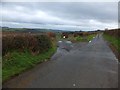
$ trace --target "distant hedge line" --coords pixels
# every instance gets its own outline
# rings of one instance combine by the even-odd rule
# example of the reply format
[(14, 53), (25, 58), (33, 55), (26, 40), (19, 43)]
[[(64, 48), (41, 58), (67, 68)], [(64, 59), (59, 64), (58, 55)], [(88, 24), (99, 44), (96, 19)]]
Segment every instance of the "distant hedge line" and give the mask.
[(105, 32), (104, 33), (115, 37), (120, 38), (120, 28), (118, 29), (105, 30)]
[(24, 52), (26, 50), (30, 51), (32, 55), (33, 54), (38, 54), (42, 53), (46, 51), (50, 48), (52, 47), (52, 43), (48, 36), (44, 35), (32, 35), (28, 34), (22, 35), (16, 35), (12, 34), (14, 35), (10, 35), (6, 36), (8, 35), (3, 35), (2, 40), (2, 54), (3, 56), (12, 51), (17, 50), (21, 52)]

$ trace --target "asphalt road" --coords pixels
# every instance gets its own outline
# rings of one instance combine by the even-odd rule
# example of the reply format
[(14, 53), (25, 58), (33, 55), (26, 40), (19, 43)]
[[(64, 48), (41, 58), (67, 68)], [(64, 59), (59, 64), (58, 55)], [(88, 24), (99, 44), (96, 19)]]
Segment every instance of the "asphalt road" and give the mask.
[(64, 52), (68, 54), (63, 54), (61, 57), (53, 59), (49, 61), (45, 62), (26, 72), (10, 80), (3, 85), (3, 87), (10, 88), (117, 88), (118, 86), (118, 61), (117, 61), (115, 56), (111, 50), (103, 39), (101, 35), (100, 35), (98, 36), (97, 36), (89, 43), (79, 47), (79, 44), (72, 50), (68, 53), (66, 52)]

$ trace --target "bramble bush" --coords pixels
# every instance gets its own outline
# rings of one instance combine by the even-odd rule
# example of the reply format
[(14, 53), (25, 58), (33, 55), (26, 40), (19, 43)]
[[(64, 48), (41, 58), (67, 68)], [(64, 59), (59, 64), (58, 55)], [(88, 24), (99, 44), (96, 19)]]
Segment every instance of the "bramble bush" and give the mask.
[(56, 34), (52, 32), (48, 32), (46, 33), (48, 37), (52, 38), (56, 38)]
[(29, 50), (28, 51), (32, 53), (30, 54), (39, 54), (46, 51), (50, 48), (52, 47), (52, 45), (51, 41), (47, 35), (39, 35), (25, 34), (18, 34), (4, 35), (3, 33), (2, 40), (2, 54), (3, 56), (10, 52), (14, 51), (15, 50), (19, 51), (20, 52), (24, 52), (25, 50)]

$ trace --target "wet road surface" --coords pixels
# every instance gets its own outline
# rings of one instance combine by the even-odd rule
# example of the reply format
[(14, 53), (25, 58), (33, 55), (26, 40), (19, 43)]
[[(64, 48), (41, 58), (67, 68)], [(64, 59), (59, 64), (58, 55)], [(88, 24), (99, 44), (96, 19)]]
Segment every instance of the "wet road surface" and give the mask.
[(90, 43), (86, 44), (83, 45), (79, 47), (79, 44), (76, 44), (76, 47), (68, 53), (69, 52), (64, 51), (63, 55), (58, 58), (53, 58), (52, 60), (45, 62), (26, 72), (10, 80), (3, 85), (3, 87), (10, 88), (117, 88), (118, 86), (118, 62), (115, 56), (104, 40), (103, 41), (102, 35), (98, 35), (100, 36), (96, 36)]

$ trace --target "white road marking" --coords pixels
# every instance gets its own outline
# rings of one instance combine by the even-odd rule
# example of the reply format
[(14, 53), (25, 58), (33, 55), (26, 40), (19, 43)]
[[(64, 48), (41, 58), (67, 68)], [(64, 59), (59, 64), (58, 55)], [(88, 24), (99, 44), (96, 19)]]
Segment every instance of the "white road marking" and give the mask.
[(63, 41), (58, 41), (60, 43)]
[(72, 85), (75, 86), (75, 84)]
[(91, 42), (90, 40), (89, 43)]

